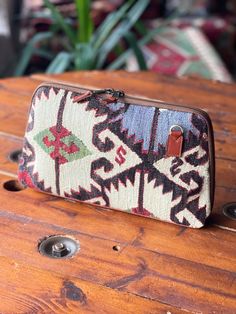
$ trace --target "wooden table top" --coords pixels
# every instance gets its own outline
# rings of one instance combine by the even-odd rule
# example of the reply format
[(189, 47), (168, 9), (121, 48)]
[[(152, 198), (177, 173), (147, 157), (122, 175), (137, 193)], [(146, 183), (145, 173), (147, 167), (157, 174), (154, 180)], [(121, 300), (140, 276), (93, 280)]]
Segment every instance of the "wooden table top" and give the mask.
[[(120, 72), (74, 72), (55, 76), (45, 75), (34, 75), (30, 77), (5, 79), (0, 81), (0, 142), (2, 148), (0, 152), (0, 205), (0, 313), (136, 313), (204, 313), (236, 313), (236, 250), (235, 246), (236, 234), (236, 221), (222, 215), (222, 205), (236, 200), (236, 90), (235, 85), (215, 83), (197, 79), (177, 79), (144, 72), (132, 73)], [(199, 230), (191, 229), (115, 211), (78, 203), (74, 203), (27, 189), (16, 192), (10, 190), (15, 186), (8, 181), (16, 179), (17, 163), (9, 159), (10, 154), (21, 147), (31, 96), (38, 83), (52, 79), (63, 80), (68, 82), (97, 87), (113, 87), (124, 90), (129, 93), (197, 107), (208, 111), (213, 121), (216, 144), (216, 193), (214, 209), (207, 226)], [(56, 234), (71, 235), (80, 241), (81, 250), (73, 259), (56, 260), (40, 255), (38, 251), (38, 241), (47, 236)]]

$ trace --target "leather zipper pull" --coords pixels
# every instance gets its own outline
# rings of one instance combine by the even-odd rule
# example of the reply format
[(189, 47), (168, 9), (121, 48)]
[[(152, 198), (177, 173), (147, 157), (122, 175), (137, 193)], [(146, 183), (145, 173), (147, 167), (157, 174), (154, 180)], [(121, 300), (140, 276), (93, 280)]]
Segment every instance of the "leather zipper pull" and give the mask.
[(180, 157), (182, 153), (183, 137), (183, 130), (180, 126), (176, 125), (173, 125), (170, 129), (170, 130), (167, 143), (166, 156), (169, 157)]
[(80, 102), (92, 96), (93, 92), (92, 94), (92, 91), (86, 91), (86, 92), (80, 95), (74, 97), (73, 99), (73, 103), (78, 102)]

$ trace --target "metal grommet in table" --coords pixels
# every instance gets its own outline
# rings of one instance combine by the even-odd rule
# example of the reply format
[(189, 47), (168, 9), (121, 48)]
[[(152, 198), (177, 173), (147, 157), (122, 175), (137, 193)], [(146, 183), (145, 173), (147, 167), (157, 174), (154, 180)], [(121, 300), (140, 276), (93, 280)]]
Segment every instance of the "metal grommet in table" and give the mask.
[(19, 163), (21, 155), (22, 155), (22, 150), (18, 149), (19, 150), (15, 150), (11, 152), (8, 156), (9, 160), (16, 163)]
[(232, 203), (228, 203), (224, 205), (223, 206), (223, 214), (227, 217), (231, 219), (236, 220), (236, 202), (230, 202)]
[(65, 258), (69, 258), (73, 256), (79, 251), (80, 247), (79, 241), (75, 239), (70, 236), (58, 235), (52, 235), (54, 236), (49, 236), (43, 239), (39, 242), (38, 249), (40, 253), (41, 254), (50, 258), (61, 259)]

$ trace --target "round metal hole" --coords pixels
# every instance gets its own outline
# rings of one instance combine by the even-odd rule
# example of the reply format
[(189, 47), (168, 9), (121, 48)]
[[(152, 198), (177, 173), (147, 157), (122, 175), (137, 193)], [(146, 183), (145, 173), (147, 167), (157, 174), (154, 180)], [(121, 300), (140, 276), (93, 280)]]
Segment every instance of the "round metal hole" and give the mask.
[(13, 151), (9, 154), (9, 158), (12, 162), (19, 163), (22, 152), (22, 150), (17, 150)]
[(224, 215), (231, 219), (232, 219), (236, 220), (236, 202), (232, 202), (232, 203), (225, 204), (223, 207), (223, 211)]
[(114, 251), (120, 251), (120, 246), (118, 245), (114, 245), (113, 248)]
[(80, 248), (79, 241), (69, 236), (58, 235), (54, 235), (48, 237), (41, 240), (38, 247), (40, 254), (41, 254), (50, 258), (61, 259), (65, 258), (69, 258), (73, 256), (78, 252)]
[(25, 187), (21, 185), (19, 181), (17, 180), (10, 180), (5, 182), (4, 182), (3, 186), (5, 190), (13, 192), (17, 192), (25, 189)]
[(172, 125), (170, 128), (169, 132), (171, 133), (173, 131), (181, 131), (182, 134), (183, 132), (183, 128), (181, 126), (177, 125)]

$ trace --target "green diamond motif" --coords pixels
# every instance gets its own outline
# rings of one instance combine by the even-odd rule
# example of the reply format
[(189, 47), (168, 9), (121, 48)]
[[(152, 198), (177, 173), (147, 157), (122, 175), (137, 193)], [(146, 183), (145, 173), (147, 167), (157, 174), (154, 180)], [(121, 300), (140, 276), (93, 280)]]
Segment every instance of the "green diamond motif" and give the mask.
[(49, 154), (52, 159), (57, 160), (61, 164), (75, 160), (80, 159), (92, 154), (83, 142), (70, 131), (63, 127), (57, 129), (57, 126), (53, 126), (38, 133), (34, 138), (34, 139), (45, 152)]

